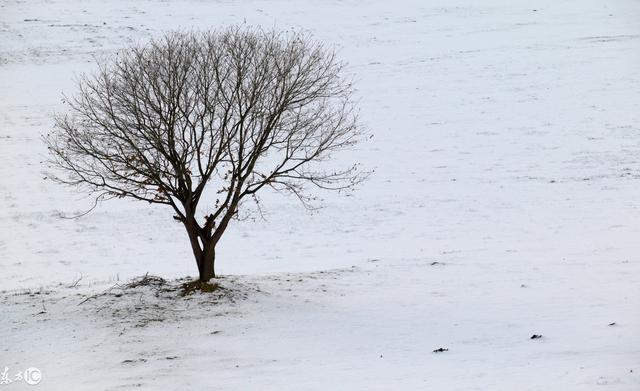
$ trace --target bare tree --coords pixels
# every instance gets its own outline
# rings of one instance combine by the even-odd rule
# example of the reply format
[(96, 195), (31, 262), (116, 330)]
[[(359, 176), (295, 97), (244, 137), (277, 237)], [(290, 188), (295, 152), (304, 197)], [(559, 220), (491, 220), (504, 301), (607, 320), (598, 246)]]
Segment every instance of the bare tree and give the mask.
[[(68, 114), (56, 116), (56, 128), (45, 139), (52, 155), (51, 163), (61, 173), (53, 179), (95, 194), (97, 200), (125, 197), (171, 206), (175, 218), (185, 226), (198, 267), (201, 282), (213, 278), (216, 246), (232, 219), (236, 218), (244, 200), (256, 199), (256, 193), (264, 188), (293, 193), (308, 207), (310, 199), (305, 190), (308, 183), (324, 189), (348, 189), (363, 180), (363, 173), (356, 164), (340, 171), (325, 171), (319, 167), (333, 152), (351, 147), (362, 135), (354, 109), (351, 84), (343, 76), (344, 64), (336, 58), (335, 52), (302, 33), (286, 33), (241, 27), (232, 27), (220, 31), (171, 33), (146, 45), (132, 47), (101, 63), (96, 74), (82, 76), (78, 83), (79, 92), (66, 102), (70, 108)], [(203, 218), (198, 209), (206, 210)]]

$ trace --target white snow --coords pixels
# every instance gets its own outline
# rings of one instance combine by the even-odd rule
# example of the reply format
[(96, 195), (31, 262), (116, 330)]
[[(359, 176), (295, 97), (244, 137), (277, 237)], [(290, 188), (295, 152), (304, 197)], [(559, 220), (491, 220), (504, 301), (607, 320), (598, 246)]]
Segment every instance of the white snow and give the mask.
[[(42, 371), (41, 389), (52, 390), (218, 390), (640, 390), (640, 10), (639, 1), (463, 1), (219, 1), (31, 0), (0, 2), (0, 303), (0, 372), (37, 367)], [(337, 45), (356, 78), (362, 119), (375, 137), (355, 151), (335, 157), (344, 162), (355, 160), (377, 171), (351, 196), (323, 193), (325, 208), (310, 216), (292, 197), (266, 196), (267, 220), (234, 224), (217, 253), (223, 285), (241, 291), (247, 298), (212, 303), (203, 297), (163, 301), (144, 289), (119, 301), (114, 296), (77, 305), (87, 296), (148, 272), (170, 279), (196, 274), (185, 234), (167, 209), (128, 201), (110, 201), (80, 219), (64, 219), (92, 207), (92, 200), (44, 179), (46, 151), (40, 137), (52, 128), (52, 112), (62, 109), (61, 93), (74, 94), (74, 75), (96, 68), (93, 58), (176, 28), (206, 28), (242, 22), (254, 25), (305, 28), (327, 43)], [(0, 386), (0, 390), (29, 388), (23, 381)]]

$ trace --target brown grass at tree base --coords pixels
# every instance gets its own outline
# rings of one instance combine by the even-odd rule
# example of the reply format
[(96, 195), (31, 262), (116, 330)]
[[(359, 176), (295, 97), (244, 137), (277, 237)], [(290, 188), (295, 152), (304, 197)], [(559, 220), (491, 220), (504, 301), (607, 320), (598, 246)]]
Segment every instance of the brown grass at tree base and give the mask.
[(181, 296), (187, 296), (192, 294), (196, 292), (209, 293), (217, 292), (217, 291), (226, 289), (217, 283), (204, 282), (199, 280), (195, 280), (181, 284)]

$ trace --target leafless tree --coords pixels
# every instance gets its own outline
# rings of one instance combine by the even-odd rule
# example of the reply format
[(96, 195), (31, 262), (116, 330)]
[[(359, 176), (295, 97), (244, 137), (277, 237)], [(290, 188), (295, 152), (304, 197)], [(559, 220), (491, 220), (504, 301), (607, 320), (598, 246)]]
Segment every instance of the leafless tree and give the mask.
[[(51, 153), (51, 163), (57, 170), (55, 180), (94, 194), (98, 200), (125, 197), (171, 206), (175, 217), (186, 229), (202, 282), (213, 278), (216, 246), (232, 219), (238, 218), (238, 208), (264, 188), (293, 193), (307, 206), (310, 199), (305, 187), (309, 184), (325, 189), (350, 189), (364, 178), (357, 164), (338, 171), (325, 171), (319, 166), (334, 152), (352, 147), (362, 136), (353, 104), (351, 83), (344, 77), (344, 64), (336, 58), (335, 52), (303, 33), (270, 31), (244, 27), (231, 27), (216, 31), (171, 33), (146, 45), (132, 47), (103, 62), (95, 73), (80, 77), (77, 95), (67, 100), (68, 114), (56, 116), (56, 127), (45, 139)], [(206, 210), (203, 218), (199, 209)]]

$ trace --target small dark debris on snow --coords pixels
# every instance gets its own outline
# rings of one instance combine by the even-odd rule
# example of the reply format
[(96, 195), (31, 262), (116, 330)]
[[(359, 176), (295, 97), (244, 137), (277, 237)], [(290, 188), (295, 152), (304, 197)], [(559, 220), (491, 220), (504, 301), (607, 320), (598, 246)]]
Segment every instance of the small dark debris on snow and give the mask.
[(442, 263), (437, 261), (435, 261), (430, 264), (431, 266), (442, 265)]
[(540, 339), (544, 336), (538, 334), (534, 334), (529, 338), (532, 339)]
[(213, 335), (218, 334), (222, 331), (218, 330), (214, 330), (216, 331), (213, 331), (209, 334)]
[(141, 358), (137, 360), (127, 359), (122, 361), (122, 364), (129, 364), (137, 362), (146, 362), (147, 360), (148, 359)]
[(611, 322), (613, 323), (608, 324), (608, 326), (615, 326), (616, 324), (616, 322)]
[(144, 286), (159, 286), (164, 285), (168, 282), (161, 277), (150, 275), (147, 272), (143, 277), (135, 279), (130, 283), (125, 285), (125, 287), (130, 289), (139, 287)]
[(446, 352), (450, 349), (446, 348), (442, 348), (443, 347), (433, 350), (433, 353), (439, 353)]
[(164, 358), (167, 360), (173, 360), (178, 358), (178, 356), (168, 356)]

